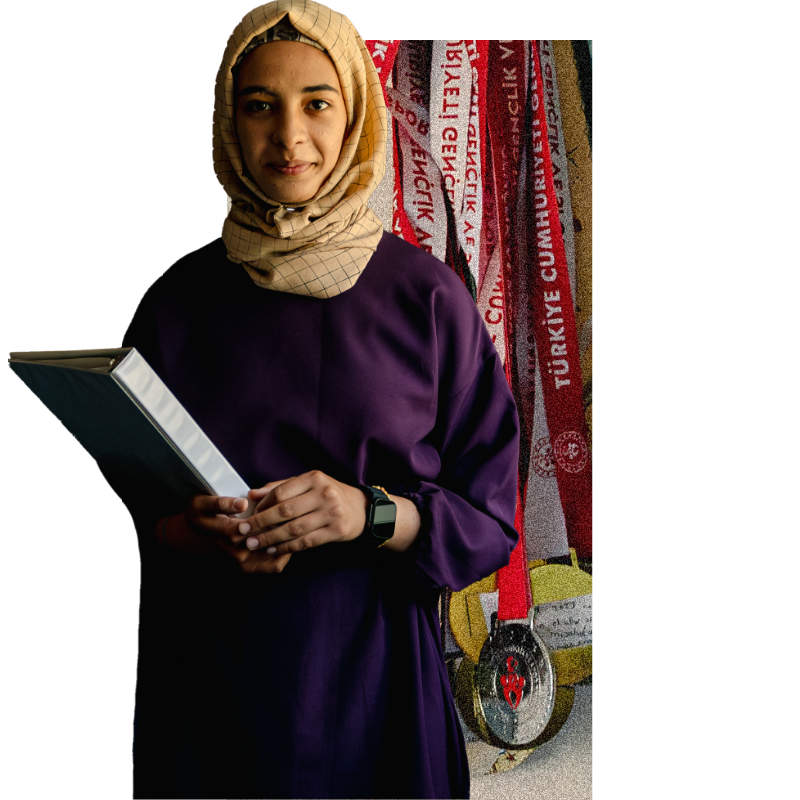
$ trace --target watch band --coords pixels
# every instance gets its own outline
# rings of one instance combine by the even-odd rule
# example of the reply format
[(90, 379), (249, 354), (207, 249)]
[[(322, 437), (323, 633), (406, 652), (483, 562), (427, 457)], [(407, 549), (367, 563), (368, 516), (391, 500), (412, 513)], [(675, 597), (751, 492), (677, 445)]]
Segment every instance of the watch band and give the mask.
[(383, 487), (362, 485), (358, 487), (367, 495), (366, 523), (364, 530), (358, 539), (363, 545), (374, 548), (382, 547), (394, 535), (397, 507)]

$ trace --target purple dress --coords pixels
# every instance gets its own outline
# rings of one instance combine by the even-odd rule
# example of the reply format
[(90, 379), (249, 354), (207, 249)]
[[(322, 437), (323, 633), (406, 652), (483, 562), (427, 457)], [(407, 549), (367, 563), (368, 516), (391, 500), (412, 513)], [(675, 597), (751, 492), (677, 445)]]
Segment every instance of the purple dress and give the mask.
[(329, 544), (294, 555), (280, 575), (243, 575), (234, 563), (171, 554), (158, 548), (154, 522), (184, 507), (168, 495), (141, 497), (134, 487), (115, 486), (132, 513), (139, 534), (142, 575), (134, 751), (134, 796), (145, 798), (430, 798), (469, 797), (468, 764), (440, 643), (437, 603), (441, 587), (463, 588), (505, 565), (518, 538), (514, 526), (518, 448), (518, 415), (495, 349), (467, 290), (456, 275), (434, 257), (387, 233), (354, 288), (332, 299), (321, 300), (258, 289), (242, 268), (229, 261), (220, 239), (176, 262), (146, 293), (125, 336), (124, 346), (136, 346), (251, 487), (318, 469), (347, 484), (378, 484), (417, 503), (423, 524), (417, 540), (406, 553), (364, 549), (354, 542)]

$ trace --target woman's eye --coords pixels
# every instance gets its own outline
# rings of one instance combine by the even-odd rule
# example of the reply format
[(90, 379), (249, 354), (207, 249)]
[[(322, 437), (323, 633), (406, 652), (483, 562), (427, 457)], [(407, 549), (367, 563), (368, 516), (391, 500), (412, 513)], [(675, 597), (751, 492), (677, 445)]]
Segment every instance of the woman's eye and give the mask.
[[(265, 100), (252, 100), (245, 105), (245, 110), (257, 113), (260, 111), (266, 111), (271, 105)], [(313, 100), (308, 104), (314, 107), (314, 111), (323, 111), (331, 104), (326, 100)], [(317, 103), (322, 103), (321, 107), (316, 106)]]

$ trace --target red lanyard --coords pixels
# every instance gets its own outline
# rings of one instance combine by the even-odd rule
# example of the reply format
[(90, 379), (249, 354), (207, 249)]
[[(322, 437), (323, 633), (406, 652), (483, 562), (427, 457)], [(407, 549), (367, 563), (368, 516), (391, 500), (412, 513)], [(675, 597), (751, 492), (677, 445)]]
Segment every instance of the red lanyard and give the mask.
[(400, 44), (402, 40), (365, 40), (365, 44), (372, 59), (379, 77), (384, 94), (386, 94), (386, 85), (394, 64)]
[[(497, 211), (498, 237), (502, 277), (506, 355), (505, 362), (506, 374), (520, 409), (524, 413), (522, 398), (526, 393), (513, 366), (512, 336), (515, 332), (517, 311), (514, 300), (520, 296), (518, 284), (521, 261), (518, 214), (517, 210), (520, 192), (520, 171), (526, 111), (526, 53), (524, 41), (490, 41), (487, 95), (489, 99), (488, 124), (491, 149), (494, 204)], [(524, 499), (525, 475), (519, 475), (516, 524), (520, 539), (511, 556), (509, 564), (497, 572), (499, 600), (498, 620), (525, 619), (532, 602), (525, 552), (524, 521)]]
[(591, 557), (591, 460), (587, 442), (579, 352), (572, 295), (555, 191), (547, 123), (547, 116), (537, 42), (530, 42), (532, 124), (529, 143), (528, 176), (530, 191), (527, 217), (534, 258), (530, 260), (532, 293), (531, 338), (535, 344), (541, 368), (544, 402), (569, 542), (580, 556)]

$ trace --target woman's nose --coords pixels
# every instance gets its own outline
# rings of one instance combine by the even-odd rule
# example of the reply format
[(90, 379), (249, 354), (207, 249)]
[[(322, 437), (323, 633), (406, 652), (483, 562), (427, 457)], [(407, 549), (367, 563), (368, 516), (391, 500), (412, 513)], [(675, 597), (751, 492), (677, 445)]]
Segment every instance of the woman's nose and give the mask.
[(285, 109), (275, 118), (276, 126), (273, 132), (272, 139), (274, 143), (288, 149), (305, 142), (307, 135), (306, 127), (304, 123), (302, 112), (291, 109)]

